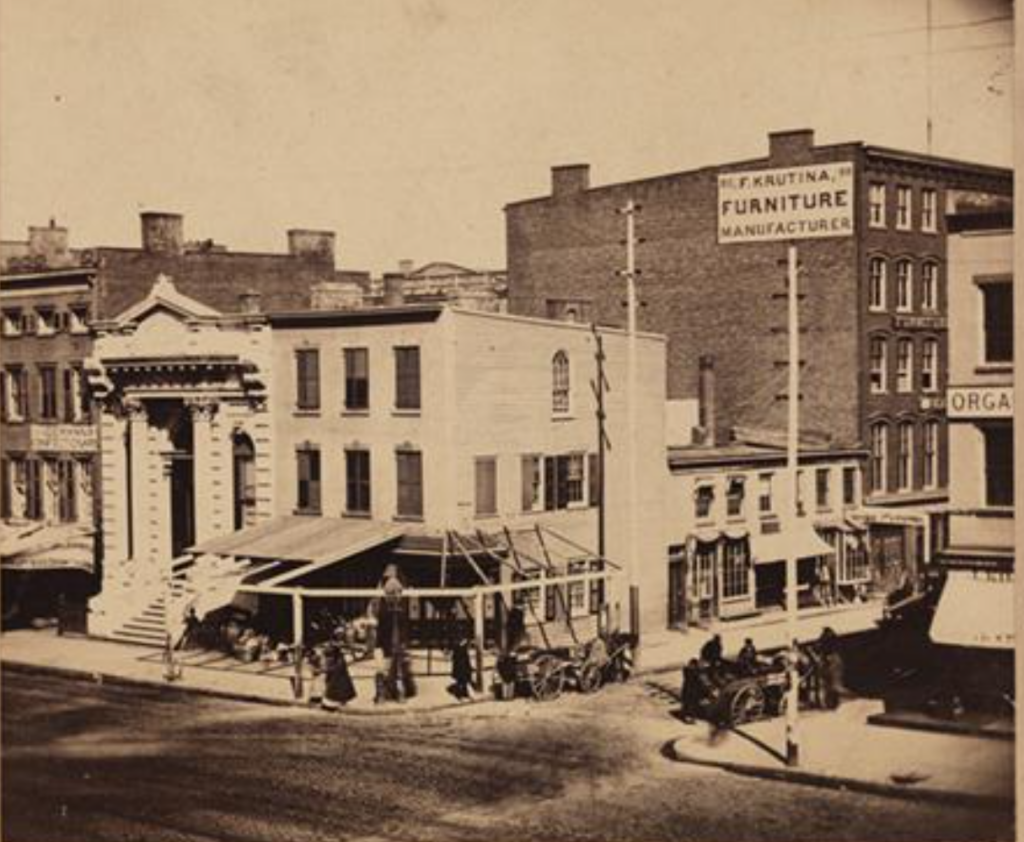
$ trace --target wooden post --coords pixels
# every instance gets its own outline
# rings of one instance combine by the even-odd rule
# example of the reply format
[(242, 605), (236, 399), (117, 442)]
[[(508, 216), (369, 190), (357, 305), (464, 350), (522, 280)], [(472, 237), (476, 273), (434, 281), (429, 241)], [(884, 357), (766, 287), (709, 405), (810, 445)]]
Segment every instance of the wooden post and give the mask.
[(304, 632), (304, 622), (302, 598), (301, 594), (297, 592), (292, 595), (293, 613), (293, 643), (297, 648), (301, 648), (303, 644)]
[(474, 683), (477, 691), (482, 693), (484, 689), (483, 672), (484, 630), (484, 606), (482, 593), (478, 592), (474, 595), (474, 632), (476, 656), (476, 674)]

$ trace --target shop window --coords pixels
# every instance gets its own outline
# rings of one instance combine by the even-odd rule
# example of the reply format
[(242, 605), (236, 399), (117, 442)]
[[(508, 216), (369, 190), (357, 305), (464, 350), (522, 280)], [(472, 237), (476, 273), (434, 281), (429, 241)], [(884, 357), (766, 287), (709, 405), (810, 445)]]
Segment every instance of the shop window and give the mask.
[(896, 190), (897, 203), (896, 216), (896, 228), (899, 230), (910, 230), (912, 226), (912, 188), (908, 186), (898, 186)]
[(870, 337), (869, 350), (869, 379), (870, 391), (874, 394), (884, 394), (887, 390), (887, 341), (885, 337), (879, 336)]
[(759, 485), (759, 511), (763, 514), (769, 514), (773, 512), (773, 502), (772, 487), (773, 475), (768, 473), (760, 474), (758, 479)]
[(727, 508), (727, 515), (731, 517), (739, 517), (743, 515), (743, 508), (745, 496), (745, 482), (743, 477), (732, 477), (728, 479), (726, 496)]
[(883, 183), (871, 183), (869, 187), (869, 226), (875, 228), (884, 228), (886, 224), (886, 185)]
[(475, 478), (475, 515), (483, 517), (497, 515), (497, 461), (495, 457), (481, 457), (474, 460)]
[(925, 262), (922, 267), (921, 307), (923, 311), (934, 312), (938, 310), (938, 303), (939, 299), (938, 290), (938, 264), (931, 262)]
[(422, 453), (414, 450), (398, 450), (396, 454), (397, 478), (397, 516), (405, 518), (421, 519), (423, 515), (423, 474)]
[(939, 422), (935, 420), (927, 420), (923, 426), (923, 484), (925, 488), (936, 488), (939, 483)]
[(897, 489), (901, 491), (909, 490), (913, 482), (913, 435), (914, 427), (913, 422), (906, 421), (899, 424), (898, 429)]
[(749, 596), (750, 588), (750, 557), (747, 540), (743, 539), (738, 541), (729, 540), (725, 542), (723, 553), (722, 588), (723, 599), (739, 599)]
[(567, 415), (570, 411), (570, 371), (568, 355), (563, 351), (557, 351), (552, 360), (552, 412), (556, 415)]
[(396, 381), (395, 386), (395, 408), (399, 410), (412, 411), (421, 410), (421, 371), (420, 348), (413, 346), (409, 347), (398, 347), (394, 348)]
[(843, 501), (845, 506), (857, 506), (857, 469), (854, 467), (843, 467)]
[(937, 232), (938, 210), (937, 193), (936, 189), (926, 188), (921, 190), (921, 202), (922, 206), (921, 215), (921, 228), (923, 232), (933, 233)]
[(886, 293), (887, 265), (885, 259), (880, 257), (872, 257), (869, 262), (869, 310), (881, 312), (886, 310)]
[(369, 372), (368, 368), (369, 356), (368, 349), (364, 348), (344, 348), (345, 388), (344, 397), (346, 410), (355, 411), (362, 411), (369, 409)]
[(39, 406), (40, 414), (40, 420), (53, 421), (58, 419), (57, 402), (57, 370), (54, 365), (39, 366), (40, 400)]
[(830, 493), (830, 469), (826, 468), (818, 468), (815, 473), (816, 495), (816, 506), (818, 510), (825, 510), (829, 509), (831, 504)]
[(522, 485), (521, 506), (523, 512), (534, 512), (542, 509), (542, 482), (543, 476), (541, 468), (541, 456), (529, 454), (521, 456), (521, 477)]
[(1011, 423), (987, 425), (981, 429), (984, 435), (986, 506), (1010, 507), (1014, 505), (1014, 480), (1013, 427)]
[(1012, 285), (1008, 280), (998, 282), (986, 282), (979, 285), (983, 300), (984, 342), (984, 362), (997, 364), (1013, 362), (1013, 314)]
[(926, 392), (934, 392), (938, 390), (938, 342), (934, 339), (926, 339), (922, 342), (921, 357), (921, 389)]
[(901, 393), (913, 392), (913, 341), (908, 338), (900, 338), (897, 343), (896, 390)]
[(705, 519), (710, 518), (714, 501), (715, 493), (713, 485), (704, 483), (697, 486), (694, 493), (695, 503), (695, 516), (699, 519)]
[(870, 483), (872, 492), (884, 492), (887, 487), (887, 459), (888, 437), (888, 426), (884, 421), (871, 425), (870, 432), (871, 449), (870, 456)]
[(846, 539), (845, 551), (841, 554), (838, 575), (838, 581), (843, 584), (851, 584), (868, 582), (871, 578), (869, 556), (862, 542), (858, 537), (851, 536)]
[(910, 312), (913, 308), (913, 267), (911, 261), (903, 259), (898, 261), (896, 265), (896, 310), (900, 312)]
[(296, 450), (298, 487), (297, 492), (297, 509), (300, 514), (320, 514), (321, 508), (321, 463), (319, 450), (309, 444)]
[(296, 382), (297, 386), (296, 405), (299, 410), (306, 411), (315, 411), (320, 409), (320, 392), (319, 353), (318, 349), (307, 349), (296, 350)]

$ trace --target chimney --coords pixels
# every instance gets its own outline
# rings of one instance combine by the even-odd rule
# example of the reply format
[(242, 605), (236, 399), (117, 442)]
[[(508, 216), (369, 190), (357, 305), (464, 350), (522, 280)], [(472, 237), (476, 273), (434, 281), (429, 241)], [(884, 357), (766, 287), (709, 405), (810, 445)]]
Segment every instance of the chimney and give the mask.
[(412, 274), (415, 268), (414, 260), (408, 259), (403, 259), (398, 261), (399, 273), (407, 277)]
[(384, 286), (383, 303), (386, 306), (401, 306), (404, 302), (404, 287), (405, 277), (402, 275), (388, 273), (384, 275), (383, 282)]
[(589, 164), (573, 164), (569, 165), (554, 166), (551, 168), (552, 182), (552, 197), (556, 198), (573, 195), (589, 189), (589, 174), (590, 168)]
[(316, 310), (348, 310), (359, 309), (363, 303), (363, 289), (358, 283), (341, 281), (324, 281), (311, 287), (311, 309)]
[(292, 229), (287, 232), (288, 238), (289, 254), (298, 258), (327, 262), (333, 268), (335, 264), (335, 232), (309, 229)]
[(782, 164), (801, 163), (809, 161), (814, 145), (814, 129), (797, 129), (769, 133), (769, 156), (773, 164)]
[(184, 251), (183, 218), (180, 214), (153, 211), (141, 213), (142, 246), (145, 251), (153, 254), (174, 255), (182, 255)]
[(704, 443), (710, 446), (714, 446), (716, 442), (715, 383), (714, 357), (710, 355), (702, 355), (699, 359), (699, 370), (698, 393), (699, 404), (698, 411), (698, 425), (704, 432)]
[(255, 314), (261, 312), (261, 293), (253, 288), (249, 288), (238, 294), (240, 312), (247, 314)]
[(66, 227), (57, 227), (55, 221), (52, 217), (47, 227), (35, 226), (30, 226), (28, 230), (28, 243), (29, 255), (34, 258), (41, 258), (45, 266), (52, 267), (59, 266), (68, 263), (68, 231)]

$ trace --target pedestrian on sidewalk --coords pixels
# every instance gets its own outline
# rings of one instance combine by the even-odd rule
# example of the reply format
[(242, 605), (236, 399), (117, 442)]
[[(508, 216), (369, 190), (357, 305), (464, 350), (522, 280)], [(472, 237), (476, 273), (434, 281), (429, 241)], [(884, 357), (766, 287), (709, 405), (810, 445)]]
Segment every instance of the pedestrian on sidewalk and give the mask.
[(717, 633), (702, 646), (700, 653), (700, 660), (707, 664), (710, 672), (714, 677), (718, 675), (721, 669), (723, 656), (723, 644), (721, 636)]
[(324, 651), (324, 663), (325, 683), (322, 707), (329, 710), (335, 710), (346, 704), (356, 696), (356, 691), (348, 669), (344, 649), (340, 642), (345, 633), (340, 627), (341, 636), (336, 633), (335, 640), (325, 646)]
[(451, 656), (452, 660), (451, 673), (454, 682), (448, 690), (460, 701), (471, 697), (471, 685), (473, 674), (471, 659), (469, 648), (469, 642), (464, 636), (460, 636), (453, 647)]
[(701, 705), (704, 694), (704, 680), (700, 664), (697, 659), (691, 658), (683, 668), (681, 692), (680, 696), (682, 705), (681, 713), (684, 722), (690, 724), (702, 716)]

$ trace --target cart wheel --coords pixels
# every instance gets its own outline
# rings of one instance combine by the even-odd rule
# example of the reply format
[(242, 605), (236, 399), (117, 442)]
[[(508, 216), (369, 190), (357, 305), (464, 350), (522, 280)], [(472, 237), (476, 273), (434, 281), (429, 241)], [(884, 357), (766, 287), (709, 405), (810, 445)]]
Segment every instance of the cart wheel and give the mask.
[(549, 656), (541, 656), (534, 664), (531, 680), (531, 687), (534, 697), (540, 701), (548, 701), (556, 699), (560, 696), (563, 688), (564, 675), (556, 658)]
[(592, 693), (597, 691), (601, 687), (603, 678), (601, 667), (596, 664), (590, 663), (583, 666), (578, 675), (578, 689), (583, 693)]
[(762, 717), (765, 709), (765, 696), (761, 687), (755, 683), (748, 683), (737, 689), (729, 704), (730, 722), (735, 725), (753, 721)]

